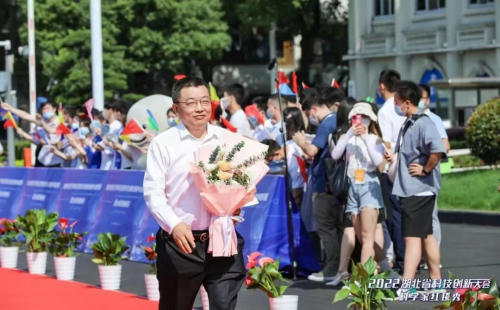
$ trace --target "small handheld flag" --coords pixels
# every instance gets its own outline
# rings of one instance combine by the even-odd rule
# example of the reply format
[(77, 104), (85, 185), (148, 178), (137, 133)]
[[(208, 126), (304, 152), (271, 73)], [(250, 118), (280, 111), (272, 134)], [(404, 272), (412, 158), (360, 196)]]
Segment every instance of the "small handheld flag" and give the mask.
[(341, 88), (340, 87), (338, 83), (334, 77), (331, 84), (331, 87), (337, 88)]
[(226, 118), (222, 117), (221, 116), (221, 121), (224, 126), (227, 129), (233, 132), (234, 133), (238, 132), (237, 131), (237, 130)]
[(147, 112), (149, 116), (148, 121), (150, 129), (152, 129), (158, 132), (160, 131), (160, 128), (158, 123), (154, 117), (152, 113), (148, 108), (147, 111)]
[[(10, 111), (7, 111), (3, 117), (3, 118), (1, 119), (6, 120), (9, 122), (10, 126), (13, 126), (13, 128), (17, 128), (17, 125), (15, 120)], [(4, 123), (4, 127), (5, 129), (5, 125)], [(9, 127), (8, 125), (7, 127)]]
[(264, 124), (264, 121), (256, 106), (252, 104), (248, 106), (244, 110), (247, 117), (251, 117), (251, 116), (255, 117), (258, 123), (260, 124)]
[(46, 132), (45, 131), (43, 128), (37, 127), (36, 130), (37, 133), (43, 141), (47, 144), (49, 144), (49, 143)]
[(367, 102), (372, 103), (374, 102), (374, 98), (370, 97), (367, 97), (366, 100)]
[(186, 75), (178, 74), (179, 75), (175, 75), (174, 77), (175, 81), (176, 79), (177, 81), (182, 79), (186, 77)]
[(302, 84), (303, 89), (308, 89), (309, 87), (310, 86), (306, 85), (303, 81)]
[(65, 136), (66, 135), (71, 134), (72, 132), (69, 128), (62, 123), (60, 123), (56, 128), (56, 134)]
[(209, 82), (210, 94), (211, 100), (216, 101), (220, 101), (220, 99), (217, 95), (217, 92), (214, 86), (210, 83)]
[(298, 88), (297, 81), (297, 77), (296, 72), (293, 72), (292, 75), (292, 91), (296, 94), (298, 94), (299, 93)]
[(119, 138), (125, 141), (130, 142), (130, 137), (128, 137), (132, 134), (137, 134), (144, 133), (144, 131), (143, 127), (139, 124), (135, 118), (132, 118), (123, 130)]
[(85, 106), (87, 111), (88, 117), (89, 117), (91, 121), (93, 121), (93, 117), (91, 112), (94, 106), (94, 99), (92, 98), (85, 102)]

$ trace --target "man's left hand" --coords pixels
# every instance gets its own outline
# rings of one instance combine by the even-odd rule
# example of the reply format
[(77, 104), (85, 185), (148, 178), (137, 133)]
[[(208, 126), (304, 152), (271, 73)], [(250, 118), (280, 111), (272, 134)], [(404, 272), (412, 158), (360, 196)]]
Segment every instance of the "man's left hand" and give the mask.
[(414, 177), (419, 176), (425, 176), (424, 171), (423, 173), (424, 168), (423, 166), (415, 163), (411, 163), (413, 164), (410, 164), (408, 171), (410, 175)]
[(304, 132), (302, 131), (303, 132), (298, 132), (294, 134), (293, 139), (298, 146), (303, 147), (307, 142), (307, 140)]

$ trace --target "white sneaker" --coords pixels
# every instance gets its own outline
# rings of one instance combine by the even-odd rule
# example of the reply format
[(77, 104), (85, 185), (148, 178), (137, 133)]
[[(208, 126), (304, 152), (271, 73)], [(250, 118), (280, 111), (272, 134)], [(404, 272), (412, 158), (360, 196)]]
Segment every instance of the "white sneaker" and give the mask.
[(314, 273), (308, 276), (308, 280), (312, 281), (317, 282), (333, 281), (335, 277), (333, 276), (324, 276), (323, 272), (318, 272), (320, 273)]
[(343, 280), (348, 280), (350, 276), (348, 272), (344, 272), (340, 274), (337, 274), (332, 281), (327, 283), (326, 285), (332, 286), (336, 286), (342, 283)]
[[(423, 268), (424, 270), (428, 270), (429, 269), (426, 263), (425, 263)], [(439, 268), (440, 266), (440, 269), (442, 269), (442, 265), (440, 264)]]

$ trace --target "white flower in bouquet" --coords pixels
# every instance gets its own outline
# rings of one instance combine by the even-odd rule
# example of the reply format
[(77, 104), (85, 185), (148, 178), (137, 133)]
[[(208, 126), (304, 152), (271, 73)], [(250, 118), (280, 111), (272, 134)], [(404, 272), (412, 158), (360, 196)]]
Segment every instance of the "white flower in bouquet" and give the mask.
[(229, 185), (236, 186), (241, 186), (241, 184), (240, 184), (236, 181), (232, 179), (231, 178), (230, 183)]
[(226, 154), (226, 147), (224, 143), (220, 149), (219, 154), (220, 158), (223, 158)]
[(218, 168), (218, 165), (214, 163), (215, 164), (207, 164), (206, 166), (206, 170), (210, 172), (211, 172)]

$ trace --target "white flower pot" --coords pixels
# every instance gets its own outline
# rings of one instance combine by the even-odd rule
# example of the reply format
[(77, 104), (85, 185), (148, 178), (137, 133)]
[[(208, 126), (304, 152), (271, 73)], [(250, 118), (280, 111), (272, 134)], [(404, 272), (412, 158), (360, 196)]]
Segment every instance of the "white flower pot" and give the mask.
[(0, 266), (3, 268), (16, 268), (17, 266), (18, 259), (19, 247), (0, 247)]
[(104, 290), (118, 290), (120, 286), (121, 278), (121, 273), (122, 267), (121, 265), (111, 266), (107, 266), (99, 265), (98, 267), (99, 271), (99, 275), (101, 287)]
[(46, 273), (47, 256), (47, 252), (39, 252), (35, 253), (31, 252), (27, 252), (27, 262), (30, 275), (31, 274), (37, 274), (42, 275)]
[(159, 296), (160, 298), (159, 291), (159, 286), (158, 281), (155, 274), (145, 274), (145, 282), (147, 294), (148, 299), (154, 301), (159, 301)]
[(205, 289), (203, 285), (200, 288), (200, 292), (202, 304), (203, 310), (209, 310), (209, 303), (208, 294)]
[(63, 280), (70, 281), (74, 279), (75, 269), (76, 257), (54, 257), (54, 263), (56, 275), (57, 280)]
[(298, 308), (298, 296), (296, 295), (286, 295), (276, 298), (269, 298), (270, 305), (270, 309), (273, 310), (297, 310)]

